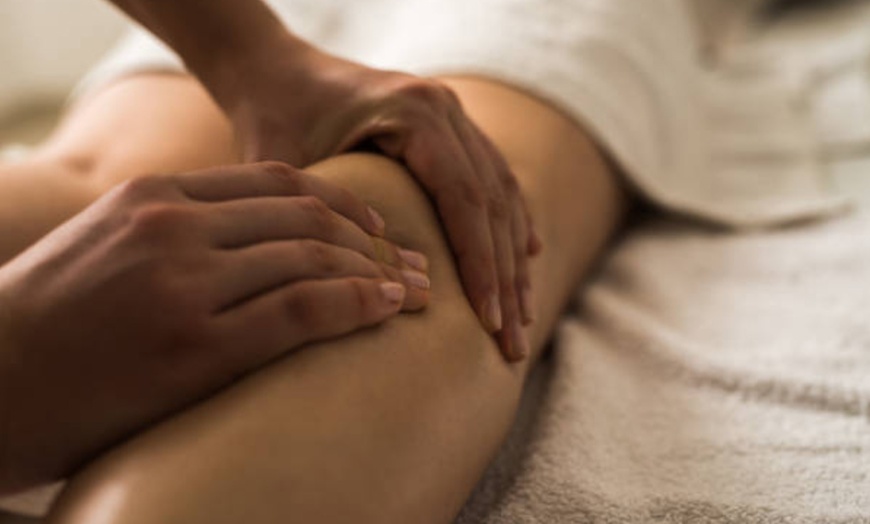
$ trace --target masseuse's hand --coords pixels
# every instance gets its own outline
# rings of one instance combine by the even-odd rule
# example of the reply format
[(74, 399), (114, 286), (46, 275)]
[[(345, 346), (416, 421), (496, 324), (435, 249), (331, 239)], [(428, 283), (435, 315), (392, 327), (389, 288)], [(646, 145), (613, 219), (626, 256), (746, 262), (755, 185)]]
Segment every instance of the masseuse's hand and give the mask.
[(307, 342), (337, 336), (384, 321), (403, 309), (420, 309), (428, 301), (426, 272), (413, 270), (404, 259), (424, 269), (423, 255), (400, 251), (381, 237), (383, 222), (353, 195), (279, 163), (211, 169), (197, 173), (144, 178), (117, 188), (5, 266), (0, 274), (0, 493), (60, 477), (104, 447), (210, 393), (234, 379)]
[(403, 74), (374, 70), (321, 53), (288, 35), (284, 40), (248, 50), (236, 64), (220, 64), (226, 75), (200, 75), (233, 121), (248, 160), (279, 159), (300, 166), (355, 148), (374, 148), (404, 163), (433, 199), (455, 255), (463, 284), (471, 303), (490, 332), (500, 331), (501, 346), (508, 359), (518, 360), (529, 351), (521, 326), (531, 321), (533, 311), (528, 258), (541, 249), (514, 176), (497, 149), (464, 113), (457, 97), (442, 83)]

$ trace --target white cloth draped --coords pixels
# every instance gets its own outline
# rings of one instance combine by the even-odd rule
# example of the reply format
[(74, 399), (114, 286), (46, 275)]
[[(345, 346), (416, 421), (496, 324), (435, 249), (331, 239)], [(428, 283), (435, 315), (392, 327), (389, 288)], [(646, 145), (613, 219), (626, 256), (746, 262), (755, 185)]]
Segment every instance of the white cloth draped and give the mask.
[[(630, 182), (655, 203), (670, 210), (737, 227), (764, 226), (829, 214), (846, 206), (843, 198), (833, 193), (824, 171), (816, 122), (805, 109), (808, 89), (816, 89), (807, 73), (782, 74), (778, 69), (756, 65), (705, 62), (699, 17), (683, 0), (396, 0), (370, 0), (349, 5), (338, 0), (272, 0), (272, 4), (294, 30), (333, 53), (377, 67), (403, 70), (424, 75), (459, 73), (482, 75), (509, 82), (557, 105), (592, 132), (625, 172)], [(182, 70), (178, 58), (146, 32), (135, 31), (85, 81), (83, 90), (124, 74), (146, 70)]]
[[(708, 228), (673, 217), (657, 219), (628, 234), (587, 289), (577, 291), (577, 308), (564, 318), (551, 357), (543, 363), (531, 383), (512, 434), (461, 515), (459, 523), (664, 522), (749, 523), (870, 522), (870, 300), (870, 216), (855, 215), (808, 226), (750, 233)], [(870, 157), (870, 72), (870, 9), (861, 10), (864, 31), (832, 31), (808, 49), (793, 45), (816, 35), (812, 19), (779, 40), (736, 44), (709, 57), (694, 13), (680, 0), (342, 0), (274, 0), (275, 7), (295, 30), (332, 52), (376, 66), (427, 74), (459, 72), (485, 75), (515, 84), (557, 105), (591, 130), (625, 170), (630, 181), (661, 208), (731, 226), (758, 227), (834, 213), (845, 201), (832, 193), (826, 173), (833, 158), (843, 154)], [(87, 78), (80, 92), (134, 71), (183, 69), (172, 53), (145, 33), (135, 31)], [(45, 500), (32, 498), (18, 507), (39, 512)]]

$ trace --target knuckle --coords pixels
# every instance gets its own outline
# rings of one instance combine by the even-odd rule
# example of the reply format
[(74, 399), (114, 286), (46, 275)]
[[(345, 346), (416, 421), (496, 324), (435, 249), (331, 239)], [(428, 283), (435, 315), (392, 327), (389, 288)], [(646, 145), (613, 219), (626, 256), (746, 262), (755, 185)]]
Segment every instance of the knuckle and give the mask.
[(359, 312), (361, 317), (365, 317), (366, 313), (374, 310), (374, 299), (370, 290), (363, 279), (355, 278), (349, 279), (348, 284), (350, 296), (350, 303), (354, 305), (354, 310)]
[(290, 178), (294, 178), (298, 176), (297, 170), (288, 164), (278, 161), (271, 160), (273, 161), (265, 161), (257, 164), (258, 169), (267, 174), (280, 179)]
[(447, 88), (441, 83), (434, 80), (419, 78), (410, 78), (404, 82), (398, 87), (397, 91), (402, 97), (427, 106), (436, 107), (442, 107), (451, 101), (450, 95)]
[(307, 195), (305, 196), (296, 197), (295, 201), (300, 208), (305, 212), (312, 215), (321, 215), (329, 212), (329, 208), (325, 202), (316, 196)]
[(337, 272), (340, 266), (339, 257), (333, 248), (328, 244), (319, 241), (311, 240), (307, 240), (304, 247), (307, 256), (311, 264), (322, 274), (331, 274)]
[(138, 201), (158, 198), (166, 195), (173, 185), (173, 181), (171, 175), (152, 174), (133, 178), (119, 184), (116, 190), (123, 198), (134, 201)]
[(170, 203), (160, 202), (142, 206), (132, 211), (129, 220), (129, 230), (132, 236), (152, 241), (165, 240), (171, 240), (186, 232), (190, 232), (190, 226), (195, 222), (195, 212), (186, 206)]
[(277, 183), (286, 189), (289, 194), (300, 194), (304, 192), (304, 183), (305, 175), (297, 169), (285, 163), (277, 161), (268, 161), (258, 164), (259, 169), (268, 176), (276, 180)]
[(299, 199), (298, 204), (306, 215), (315, 225), (319, 230), (330, 232), (337, 226), (337, 223), (335, 215), (329, 206), (322, 200), (314, 196), (304, 196)]

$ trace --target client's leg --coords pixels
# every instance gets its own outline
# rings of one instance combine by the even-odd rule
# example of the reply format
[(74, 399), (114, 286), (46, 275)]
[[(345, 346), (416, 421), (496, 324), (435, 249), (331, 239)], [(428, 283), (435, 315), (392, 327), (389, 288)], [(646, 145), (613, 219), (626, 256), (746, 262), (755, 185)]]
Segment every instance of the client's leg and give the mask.
[(145, 173), (182, 171), (235, 162), (239, 157), (229, 125), (201, 87), (189, 77), (178, 75), (143, 75), (117, 82), (91, 95), (77, 104), (48, 141), (26, 160), (10, 164), (0, 164), (0, 265), (65, 220), (85, 207), (116, 183)]
[[(528, 365), (508, 367), (466, 303), (435, 216), (418, 188), (399, 166), (375, 156), (355, 155), (333, 159), (312, 170), (357, 192), (386, 215), (390, 238), (429, 254), (433, 287), (430, 306), (423, 314), (399, 317), (380, 328), (330, 342), (317, 344), (249, 377), (208, 402), (165, 423), (104, 457), (75, 479), (50, 521), (63, 523), (378, 522), (449, 522), (467, 497), (511, 423)], [(547, 247), (533, 268), (538, 320), (530, 329), (537, 356), (571, 290), (593, 261), (618, 223), (623, 208), (622, 195), (606, 165), (581, 130), (544, 105), (511, 90), (484, 82), (454, 81), (469, 111), (505, 152), (517, 171)]]

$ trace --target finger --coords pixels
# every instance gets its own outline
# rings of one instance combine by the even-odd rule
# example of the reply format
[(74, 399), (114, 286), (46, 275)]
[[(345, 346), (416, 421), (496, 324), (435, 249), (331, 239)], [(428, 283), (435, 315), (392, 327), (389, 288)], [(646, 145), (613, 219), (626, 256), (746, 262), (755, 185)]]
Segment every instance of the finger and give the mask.
[(534, 321), (535, 314), (529, 267), (530, 250), (538, 245), (537, 235), (530, 231), (531, 223), (531, 217), (516, 178), (501, 154), (495, 146), (484, 133), (471, 122), (474, 130), (480, 138), (482, 144), (492, 160), (499, 177), (504, 192), (511, 203), (509, 207), (511, 215), (511, 228), (513, 236), (514, 264), (515, 273), (514, 278), (515, 285), (519, 299), (520, 310), (524, 324), (528, 324)]
[(260, 366), (290, 350), (295, 349), (307, 343), (344, 335), (365, 327), (376, 325), (398, 313), (404, 300), (405, 290), (400, 284), (384, 280), (353, 277), (338, 279), (300, 281), (277, 289), (225, 312), (216, 319), (224, 341), (223, 348), (245, 348), (243, 352), (223, 356), (231, 369), (252, 369)]
[(529, 261), (529, 254), (528, 233), (526, 229), (526, 223), (523, 214), (513, 214), (513, 230), (514, 234), (513, 243), (514, 268), (515, 272), (514, 279), (515, 288), (518, 294), (520, 310), (523, 322), (526, 326), (535, 321), (535, 303), (532, 290)]
[[(522, 325), (515, 278), (515, 264), (513, 239), (509, 232), (502, 229), (493, 233), (496, 257), (499, 262), (500, 304), (504, 320), (503, 327), (498, 334), (499, 345), (506, 359), (513, 362), (521, 360), (529, 354), (529, 345)], [(499, 223), (502, 219), (496, 218), (492, 222)]]
[(510, 182), (505, 182), (517, 190), (515, 193), (522, 216), (527, 237), (525, 241), (527, 254), (531, 256), (539, 254), (543, 248), (543, 243), (537, 231), (527, 202), (519, 188), (516, 175), (514, 174), (504, 157), (489, 137), (472, 122), (475, 128), (482, 138), (484, 144), (496, 164), (499, 171), (503, 177), (509, 177)]
[(316, 240), (306, 240), (270, 242), (223, 253), (215, 278), (218, 283), (215, 288), (217, 311), (223, 311), (274, 289), (300, 280), (351, 277), (386, 279), (403, 284), (408, 289), (402, 309), (408, 311), (419, 310), (428, 303), (429, 278), (423, 273), (407, 270), (401, 271), (374, 261), (353, 250)]
[(501, 349), (508, 360), (515, 361), (524, 358), (528, 352), (528, 346), (522, 326), (522, 322), (516, 278), (516, 253), (521, 250), (525, 259), (525, 236), (520, 241), (514, 231), (515, 219), (521, 212), (514, 194), (507, 195), (505, 190), (516, 191), (514, 187), (505, 187), (514, 180), (504, 178), (497, 170), (497, 166), (491, 153), (484, 144), (483, 137), (464, 116), (458, 115), (454, 120), (454, 125), (477, 170), (484, 178), (489, 200), (489, 213), (497, 264), (501, 303), (504, 325), (499, 337)]
[(532, 217), (525, 199), (519, 190), (517, 179), (501, 152), (483, 131), (476, 125), (474, 121), (467, 117), (462, 106), (461, 98), (452, 90), (447, 89), (446, 93), (450, 96), (454, 108), (453, 117), (453, 122), (465, 122), (472, 130), (472, 134), (476, 136), (479, 140), (470, 143), (480, 143), (486, 151), (487, 157), (493, 164), (501, 177), (506, 194), (514, 196), (516, 201), (514, 209), (520, 210), (525, 221), (524, 228), (518, 228), (518, 232), (526, 231), (527, 239), (523, 240), (526, 244), (526, 249), (529, 255), (536, 255), (542, 250), (543, 244), (535, 229)]
[(434, 131), (409, 136), (401, 141), (397, 141), (395, 136), (376, 139), (376, 144), (390, 154), (405, 161), (417, 179), (434, 200), (458, 266), (464, 287), (469, 300), (487, 331), (492, 333), (498, 331), (503, 325), (493, 244), (483, 187), (455, 133), (443, 123), (434, 125)]
[(243, 199), (211, 204), (207, 208), (207, 231), (215, 247), (228, 249), (244, 247), (263, 242), (308, 238), (319, 240), (355, 250), (374, 260), (385, 257), (390, 244), (385, 242), (375, 243), (373, 238), (354, 223), (331, 209), (324, 201), (312, 196), (295, 197), (270, 197)]
[(220, 202), (229, 200), (268, 197), (315, 196), (327, 204), (330, 208), (354, 222), (370, 234), (380, 236), (384, 234), (385, 223), (382, 217), (376, 211), (350, 192), (326, 181), (285, 164), (277, 162), (263, 162), (265, 163), (219, 167), (174, 176), (176, 182), (189, 199), (206, 202)]

